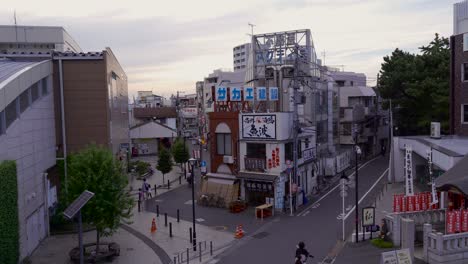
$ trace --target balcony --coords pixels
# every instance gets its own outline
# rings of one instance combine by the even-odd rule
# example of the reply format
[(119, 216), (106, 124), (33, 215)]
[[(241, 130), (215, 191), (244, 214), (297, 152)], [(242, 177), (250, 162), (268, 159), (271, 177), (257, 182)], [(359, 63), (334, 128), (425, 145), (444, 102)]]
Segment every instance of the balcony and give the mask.
[(264, 172), (266, 169), (266, 158), (247, 158), (247, 157), (244, 159), (245, 163), (245, 170), (248, 171), (253, 171)]

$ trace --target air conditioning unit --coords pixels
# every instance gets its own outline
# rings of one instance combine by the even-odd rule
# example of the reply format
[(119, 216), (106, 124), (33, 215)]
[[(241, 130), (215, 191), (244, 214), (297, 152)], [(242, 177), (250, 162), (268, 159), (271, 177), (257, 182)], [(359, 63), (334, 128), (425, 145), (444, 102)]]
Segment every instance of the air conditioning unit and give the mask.
[(232, 156), (223, 156), (223, 163), (229, 164), (233, 164), (234, 162), (234, 160)]
[(439, 139), (441, 138), (440, 129), (440, 122), (431, 122), (431, 133), (430, 137), (432, 138)]

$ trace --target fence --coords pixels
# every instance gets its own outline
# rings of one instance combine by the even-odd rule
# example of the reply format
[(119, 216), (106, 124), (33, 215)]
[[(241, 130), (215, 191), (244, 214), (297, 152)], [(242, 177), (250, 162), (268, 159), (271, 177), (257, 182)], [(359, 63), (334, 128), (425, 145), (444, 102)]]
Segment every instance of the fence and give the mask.
[(468, 233), (450, 234), (445, 235), (442, 233), (432, 229), (432, 224), (424, 224), (424, 245), (423, 250), (424, 256), (424, 260), (430, 264), (449, 263), (468, 263), (468, 254), (465, 253), (468, 251)]

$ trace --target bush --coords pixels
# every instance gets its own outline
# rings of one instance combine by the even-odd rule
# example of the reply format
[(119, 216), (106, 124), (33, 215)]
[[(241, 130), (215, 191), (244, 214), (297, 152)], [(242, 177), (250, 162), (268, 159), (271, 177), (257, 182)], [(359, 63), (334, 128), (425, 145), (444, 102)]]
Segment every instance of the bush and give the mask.
[(151, 165), (149, 163), (141, 161), (138, 161), (137, 165), (136, 163), (136, 169), (137, 173), (141, 176), (148, 172), (148, 170)]
[(394, 246), (392, 242), (390, 241), (386, 241), (380, 238), (376, 238), (371, 240), (371, 244), (379, 248), (393, 248)]
[(19, 232), (18, 207), (17, 203), (18, 197), (17, 178), (16, 165), (14, 161), (5, 161), (0, 164), (0, 180), (1, 184), (0, 191), (0, 250), (0, 263), (5, 264), (14, 264), (18, 263), (19, 255)]

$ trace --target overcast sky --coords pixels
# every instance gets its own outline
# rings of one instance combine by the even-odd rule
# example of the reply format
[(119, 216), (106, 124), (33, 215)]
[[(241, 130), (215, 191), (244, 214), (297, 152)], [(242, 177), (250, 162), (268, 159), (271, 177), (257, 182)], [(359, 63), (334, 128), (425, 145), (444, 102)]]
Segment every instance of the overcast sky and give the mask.
[(371, 81), (375, 81), (383, 56), (390, 54), (396, 47), (414, 52), (422, 45), (426, 45), (434, 36), (436, 32), (447, 37), (452, 34), (452, 16), (453, 4), (458, 0), (233, 0), (229, 1), (219, 0), (112, 0), (81, 0), (72, 4), (67, 1), (45, 0), (16, 0), (0, 6), (0, 24), (13, 24), (13, 10), (16, 9), (18, 25), (31, 25), (63, 26), (85, 51), (98, 51), (110, 46), (128, 75), (130, 96), (139, 90), (151, 90), (155, 93), (167, 96), (178, 91), (194, 92), (196, 81), (201, 80), (216, 68), (232, 68), (232, 47), (249, 41), (249, 22), (255, 24), (254, 33), (263, 33), (299, 29), (311, 29), (318, 57), (322, 59), (325, 50), (325, 65), (344, 65), (345, 70), (365, 73)]

